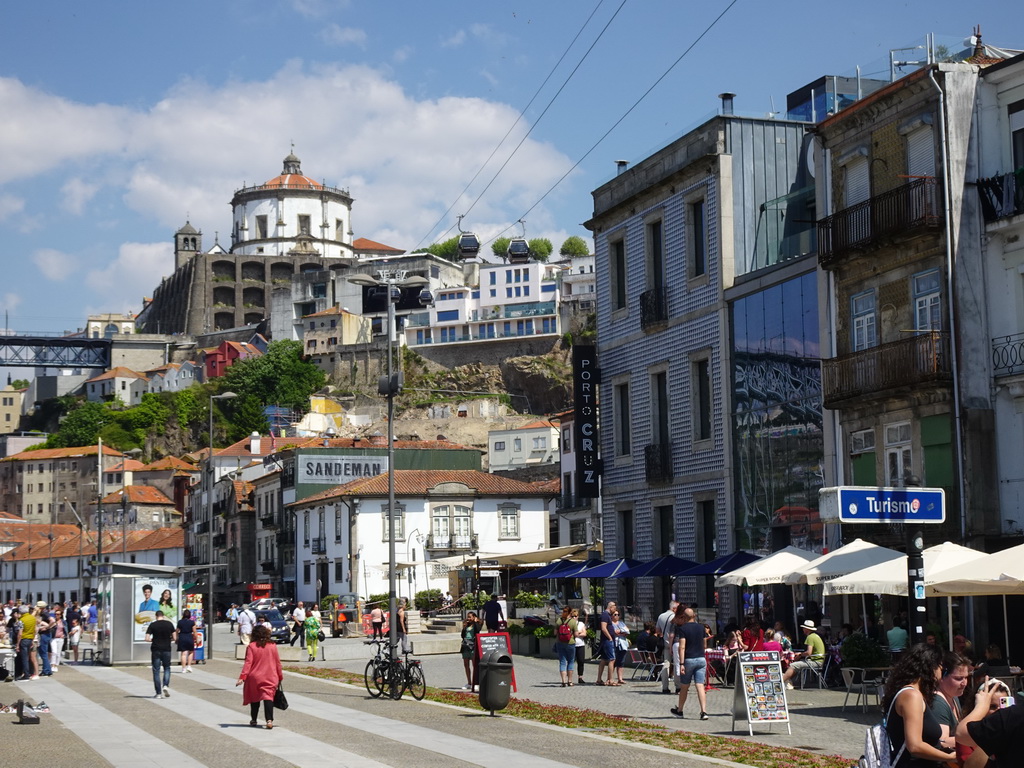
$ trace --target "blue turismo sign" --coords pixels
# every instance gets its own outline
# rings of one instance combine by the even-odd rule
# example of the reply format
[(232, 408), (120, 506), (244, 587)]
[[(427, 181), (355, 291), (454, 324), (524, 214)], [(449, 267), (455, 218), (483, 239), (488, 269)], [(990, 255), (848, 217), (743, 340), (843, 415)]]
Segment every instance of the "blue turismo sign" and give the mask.
[(819, 504), (822, 519), (850, 523), (897, 523), (910, 522), (922, 524), (938, 524), (945, 521), (945, 495), (943, 489), (913, 487), (904, 488), (850, 487), (822, 488), (819, 493)]

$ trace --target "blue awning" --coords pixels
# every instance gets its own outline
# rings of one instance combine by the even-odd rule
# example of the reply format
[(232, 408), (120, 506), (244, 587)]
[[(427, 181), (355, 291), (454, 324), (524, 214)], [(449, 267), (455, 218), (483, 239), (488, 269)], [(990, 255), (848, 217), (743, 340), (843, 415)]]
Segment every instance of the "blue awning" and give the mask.
[(641, 564), (641, 561), (627, 558), (622, 558), (605, 563), (585, 568), (572, 575), (577, 578), (622, 578), (622, 574), (629, 569)]
[(618, 575), (621, 578), (636, 578), (670, 576), (699, 565), (698, 563), (671, 555), (667, 555), (636, 566)]
[(561, 578), (561, 571), (566, 571), (580, 567), (582, 565), (580, 562), (565, 560), (559, 560), (515, 577), (513, 578), (518, 580), (527, 579)]
[(744, 566), (761, 559), (760, 557), (743, 551), (738, 551), (720, 557), (706, 563), (699, 564), (695, 567), (677, 573), (676, 576), (718, 576)]

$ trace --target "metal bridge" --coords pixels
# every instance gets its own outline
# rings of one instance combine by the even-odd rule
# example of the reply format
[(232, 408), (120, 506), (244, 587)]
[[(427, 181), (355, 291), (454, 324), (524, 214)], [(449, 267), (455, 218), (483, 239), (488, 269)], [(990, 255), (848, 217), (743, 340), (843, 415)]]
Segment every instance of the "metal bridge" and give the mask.
[(50, 367), (73, 368), (93, 368), (105, 370), (110, 366), (112, 343), (111, 339), (49, 336), (39, 333), (19, 335), (0, 335), (0, 367)]

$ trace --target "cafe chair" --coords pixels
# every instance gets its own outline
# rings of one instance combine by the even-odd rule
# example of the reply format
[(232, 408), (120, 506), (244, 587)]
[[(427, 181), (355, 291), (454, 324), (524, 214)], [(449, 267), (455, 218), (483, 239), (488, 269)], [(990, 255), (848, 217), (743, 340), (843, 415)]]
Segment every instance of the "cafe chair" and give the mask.
[(881, 703), (879, 692), (880, 684), (879, 680), (870, 678), (863, 668), (843, 667), (841, 671), (846, 690), (846, 695), (841, 711), (845, 711), (850, 695), (856, 693), (855, 705), (860, 704), (863, 712), (867, 712), (868, 697), (873, 694), (876, 698), (876, 703), (879, 707)]
[(658, 663), (655, 655), (652, 651), (641, 650), (637, 648), (631, 648), (627, 650), (627, 660), (629, 664), (633, 666), (633, 672), (630, 679), (635, 679), (638, 672), (643, 672), (641, 680), (649, 680), (655, 667)]

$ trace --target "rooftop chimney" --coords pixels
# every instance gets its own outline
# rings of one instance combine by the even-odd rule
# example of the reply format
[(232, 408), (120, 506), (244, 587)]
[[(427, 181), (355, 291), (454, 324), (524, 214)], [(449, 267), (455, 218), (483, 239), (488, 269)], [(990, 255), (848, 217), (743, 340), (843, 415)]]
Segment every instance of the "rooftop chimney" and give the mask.
[(628, 167), (628, 161), (624, 160), (616, 160), (615, 162), (617, 169), (617, 175), (621, 175)]
[(725, 92), (718, 95), (722, 103), (721, 111), (723, 115), (734, 115), (734, 99), (737, 94), (729, 92)]
[(261, 455), (261, 438), (259, 432), (254, 431), (250, 436), (250, 453), (253, 455)]

